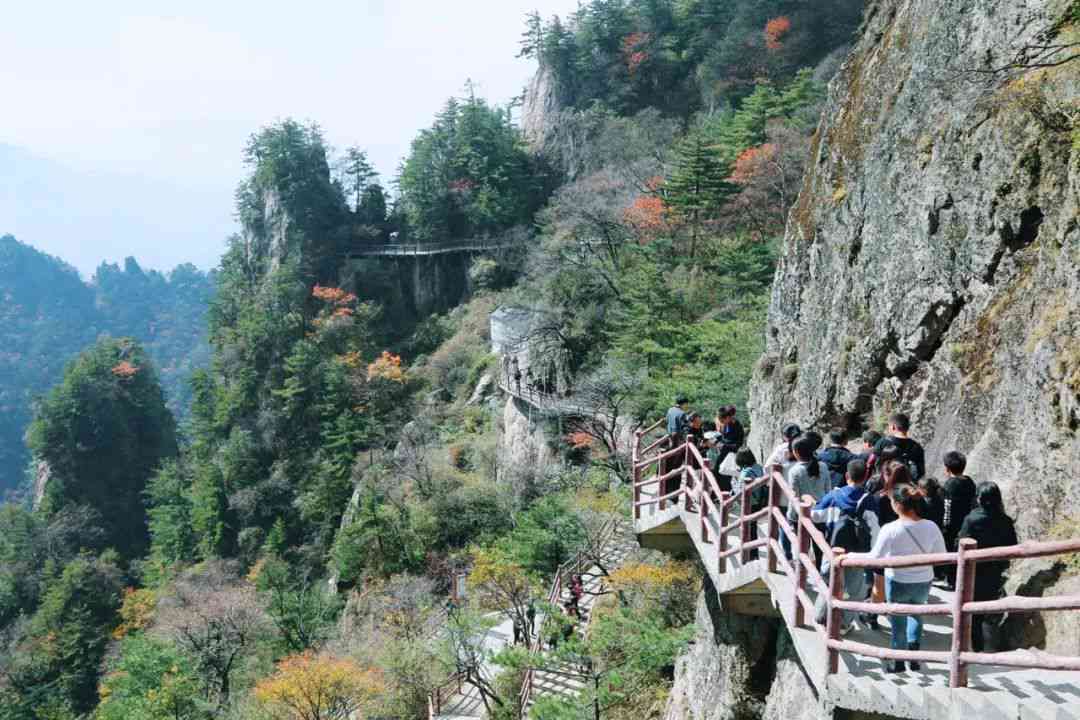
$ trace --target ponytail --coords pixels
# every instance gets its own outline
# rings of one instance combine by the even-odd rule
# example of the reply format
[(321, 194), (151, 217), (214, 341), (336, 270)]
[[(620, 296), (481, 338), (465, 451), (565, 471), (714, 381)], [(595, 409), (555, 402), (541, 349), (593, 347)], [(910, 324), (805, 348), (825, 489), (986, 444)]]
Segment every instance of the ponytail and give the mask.
[(804, 435), (795, 440), (792, 447), (796, 457), (807, 465), (807, 471), (809, 476), (816, 478), (820, 476), (820, 468), (815, 456), (815, 451), (817, 446), (813, 438)]
[(925, 492), (921, 489), (909, 484), (900, 484), (895, 486), (891, 494), (891, 499), (906, 512), (917, 514), (921, 518), (925, 517), (927, 513), (927, 500)]

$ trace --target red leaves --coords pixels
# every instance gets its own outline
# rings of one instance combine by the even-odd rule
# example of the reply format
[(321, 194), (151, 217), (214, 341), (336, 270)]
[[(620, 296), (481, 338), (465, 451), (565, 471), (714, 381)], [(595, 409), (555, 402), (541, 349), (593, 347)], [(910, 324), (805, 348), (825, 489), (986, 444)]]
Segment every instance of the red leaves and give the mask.
[(768, 21), (764, 31), (766, 47), (773, 52), (783, 47), (783, 38), (792, 30), (792, 24), (790, 19), (786, 16), (779, 16)]
[(326, 303), (340, 307), (351, 305), (356, 302), (358, 298), (355, 294), (347, 293), (339, 288), (327, 287), (316, 285), (312, 291), (312, 296)]
[(116, 377), (122, 380), (126, 380), (135, 376), (139, 370), (135, 365), (126, 360), (122, 361), (111, 369), (112, 374)]
[(622, 44), (622, 49), (624, 60), (630, 73), (634, 74), (637, 70), (649, 57), (646, 48), (652, 37), (651, 33), (640, 32), (636, 32), (624, 37)]
[(588, 449), (592, 448), (595, 443), (595, 439), (587, 433), (578, 431), (571, 433), (566, 436), (566, 441), (573, 449), (578, 450)]
[(737, 159), (730, 180), (744, 186), (749, 183), (764, 170), (767, 165), (775, 159), (777, 152), (777, 146), (772, 143), (767, 143), (760, 146), (750, 148), (742, 152)]
[(667, 207), (662, 198), (654, 195), (642, 195), (637, 198), (630, 207), (624, 210), (624, 221), (638, 231), (645, 233), (654, 233), (663, 229), (666, 225)]

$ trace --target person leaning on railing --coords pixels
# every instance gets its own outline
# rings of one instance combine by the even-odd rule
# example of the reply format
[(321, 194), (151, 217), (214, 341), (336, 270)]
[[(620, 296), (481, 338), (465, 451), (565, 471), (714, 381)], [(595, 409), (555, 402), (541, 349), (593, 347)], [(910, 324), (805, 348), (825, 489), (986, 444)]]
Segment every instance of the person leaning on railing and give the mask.
[[(849, 557), (881, 559), (904, 556), (946, 553), (944, 537), (935, 523), (920, 516), (925, 503), (922, 492), (910, 484), (899, 484), (894, 487), (890, 500), (898, 519), (882, 527), (870, 552), (853, 554)], [(931, 565), (914, 567), (885, 569), (885, 594), (887, 603), (924, 605), (928, 602), (933, 574)], [(921, 616), (890, 615), (892, 635), (890, 644), (893, 649), (920, 650), (923, 625)], [(885, 671), (894, 673), (905, 671), (905, 663), (901, 661), (885, 662)], [(911, 670), (920, 670), (920, 664), (912, 660)]]

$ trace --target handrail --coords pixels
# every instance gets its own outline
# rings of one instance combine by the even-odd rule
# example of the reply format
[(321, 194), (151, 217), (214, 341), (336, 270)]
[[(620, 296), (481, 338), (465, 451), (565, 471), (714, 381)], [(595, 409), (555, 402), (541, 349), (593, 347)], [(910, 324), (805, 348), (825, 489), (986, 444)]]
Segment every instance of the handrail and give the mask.
[[(585, 552), (579, 552), (572, 558), (558, 567), (554, 575), (551, 588), (548, 594), (548, 606), (558, 606), (558, 602), (561, 597), (563, 585), (562, 580), (565, 574), (580, 574), (584, 569), (584, 564), (587, 559)], [(525, 672), (522, 682), (522, 686), (518, 699), (518, 705), (519, 717), (523, 718), (532, 694), (536, 668), (528, 667)], [(536, 637), (529, 637), (529, 652), (540, 652), (542, 645), (541, 634), (537, 630)], [(605, 535), (608, 526), (615, 524), (618, 520), (609, 520), (602, 532), (601, 536)]]
[[(796, 626), (805, 625), (809, 614), (812, 628), (825, 634), (829, 675), (838, 673), (840, 652), (888, 660), (908, 660), (949, 664), (951, 688), (967, 687), (969, 665), (984, 665), (1053, 670), (1080, 670), (1080, 657), (1058, 656), (1031, 650), (985, 653), (971, 651), (971, 616), (992, 613), (1080, 610), (1080, 595), (1040, 598), (1011, 596), (993, 601), (973, 601), (976, 563), (1080, 553), (1080, 539), (1049, 542), (1030, 541), (1011, 546), (977, 549), (974, 539), (961, 539), (958, 551), (887, 558), (854, 557), (831, 545), (809, 516), (814, 500), (808, 496), (797, 497), (778, 466), (770, 467), (765, 477), (745, 484), (739, 493), (722, 493), (710, 467), (691, 440), (660, 455), (642, 462), (641, 442), (646, 431), (636, 431), (633, 452), (634, 518), (641, 519), (641, 507), (656, 504), (680, 494), (697, 501), (696, 510), (688, 502), (682, 513), (683, 522), (689, 525), (691, 513), (696, 513), (703, 545), (717, 545), (718, 573), (727, 573), (727, 559), (741, 554), (741, 564), (748, 562), (752, 549), (766, 548), (768, 572), (786, 574), (792, 581), (791, 605)], [(943, 565), (956, 567), (956, 593), (950, 604), (871, 603), (844, 599), (844, 568), (892, 569)], [(842, 611), (895, 615), (949, 616), (953, 619), (952, 645), (949, 651), (894, 650), (840, 639)], [(641, 488), (681, 474), (684, 482), (677, 491), (642, 502)], [(682, 466), (643, 480), (640, 470), (663, 459), (678, 457), (680, 453), (686, 454)], [(827, 620), (824, 627), (812, 619), (813, 607), (809, 592), (815, 589), (827, 598)], [(751, 513), (751, 494), (765, 485), (769, 488), (767, 507)], [(811, 547), (816, 546), (829, 566), (828, 579), (818, 572)], [(766, 538), (751, 540), (751, 528), (764, 518), (769, 529)], [(728, 534), (740, 528), (740, 544), (729, 550)], [(786, 559), (780, 539), (783, 534), (791, 543), (791, 560)], [(707, 521), (710, 513), (719, 515), (714, 532)], [(730, 520), (731, 508), (739, 508), (739, 518)], [(794, 523), (787, 518), (793, 507), (798, 517)], [(659, 428), (663, 420), (650, 426), (649, 431)]]
[(382, 255), (397, 256), (410, 256), (435, 254), (458, 251), (479, 251), (501, 249), (513, 247), (524, 246), (526, 243), (495, 240), (479, 238), (438, 242), (385, 243), (371, 242), (356, 243), (347, 251), (350, 256), (378, 256)]

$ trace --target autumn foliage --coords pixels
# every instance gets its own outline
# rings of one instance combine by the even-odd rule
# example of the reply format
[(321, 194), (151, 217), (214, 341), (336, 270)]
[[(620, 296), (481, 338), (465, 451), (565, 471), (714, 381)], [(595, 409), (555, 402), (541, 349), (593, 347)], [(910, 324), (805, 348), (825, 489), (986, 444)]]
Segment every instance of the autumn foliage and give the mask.
[(630, 206), (624, 210), (623, 219), (632, 228), (645, 235), (653, 235), (663, 231), (666, 227), (669, 209), (661, 197), (654, 195), (641, 195)]
[(777, 153), (777, 146), (771, 142), (755, 147), (749, 148), (741, 153), (737, 159), (730, 179), (734, 182), (744, 185), (750, 182), (761, 173), (766, 166), (775, 160)]
[(623, 57), (628, 69), (631, 74), (635, 73), (642, 64), (647, 60), (649, 56), (645, 49), (651, 38), (651, 34), (643, 32), (636, 32), (626, 36), (623, 40), (622, 47)]
[(788, 35), (792, 28), (792, 21), (786, 16), (779, 16), (768, 21), (764, 31), (766, 47), (770, 50), (778, 50), (783, 47), (783, 39)]
[(368, 715), (365, 711), (385, 688), (379, 672), (361, 666), (353, 660), (326, 655), (316, 655), (310, 652), (288, 657), (280, 662), (274, 675), (258, 683), (254, 691), (256, 699), (264, 705), (269, 715), (277, 720), (345, 720), (353, 717), (362, 718)]
[(328, 304), (339, 307), (345, 307), (354, 304), (358, 299), (356, 295), (337, 288), (315, 285), (312, 291), (312, 296)]
[(157, 602), (157, 597), (153, 590), (129, 587), (124, 590), (122, 604), (119, 612), (120, 622), (111, 635), (118, 641), (131, 633), (145, 629), (152, 621)]
[(595, 442), (594, 438), (587, 433), (583, 432), (575, 432), (567, 435), (567, 442), (576, 450), (591, 449)]
[(120, 379), (125, 380), (134, 377), (138, 372), (138, 368), (130, 362), (125, 360), (114, 366), (111, 370), (112, 374)]
[(388, 351), (383, 351), (380, 357), (373, 362), (368, 367), (368, 380), (384, 380), (392, 382), (400, 383), (404, 382), (404, 371), (402, 368), (402, 360), (400, 356), (392, 354)]

